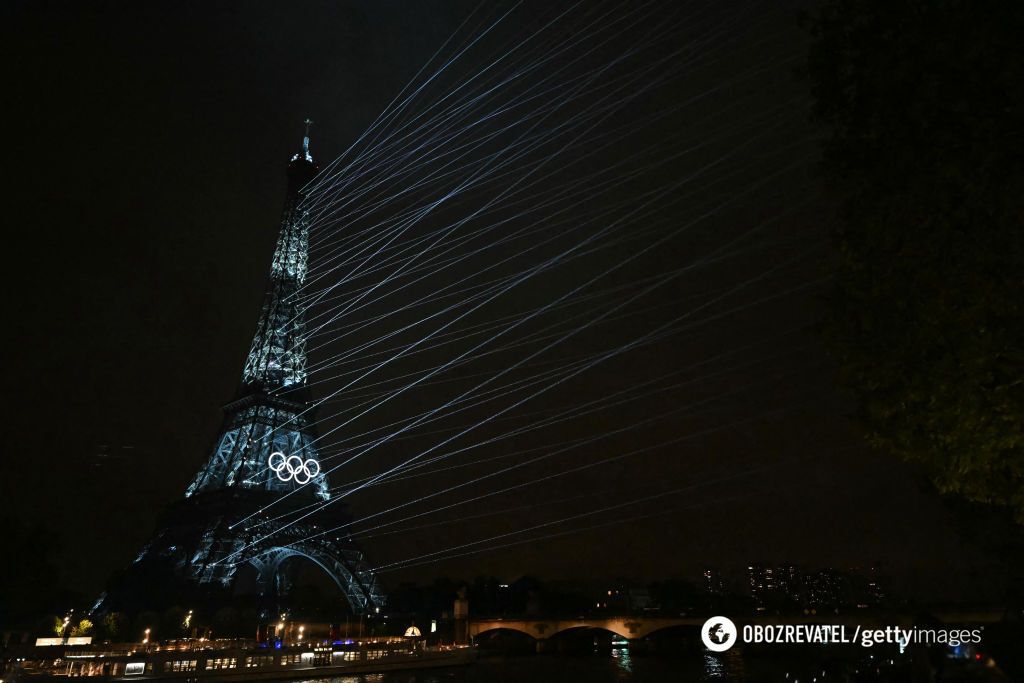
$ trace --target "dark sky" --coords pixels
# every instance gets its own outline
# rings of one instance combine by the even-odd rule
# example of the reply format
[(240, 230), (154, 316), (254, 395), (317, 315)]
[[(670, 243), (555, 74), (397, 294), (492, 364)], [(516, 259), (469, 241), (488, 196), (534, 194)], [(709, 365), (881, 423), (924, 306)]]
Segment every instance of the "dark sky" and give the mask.
[[(468, 2), (4, 3), (0, 15), (8, 169), (5, 199), (11, 350), (5, 365), (8, 400), (2, 502), (7, 511), (50, 530), (67, 585), (90, 595), (146, 541), (161, 507), (178, 498), (206, 457), (220, 419), (219, 406), (233, 395), (257, 317), (284, 194), (284, 162), (297, 149), (303, 117), (314, 118), (313, 154), (327, 162), (358, 136), (476, 5)], [(760, 297), (822, 278), (830, 255), (823, 245), (811, 257), (730, 302), (747, 310), (715, 319), (697, 331), (638, 350), (579, 378), (529, 410), (545, 410), (597, 396), (777, 333), (781, 337), (734, 358), (775, 357), (564, 430), (496, 447), (473, 457), (523, 449), (662, 413), (683, 401), (727, 393), (702, 414), (671, 421), (503, 481), (518, 482), (686, 433), (694, 438), (648, 455), (483, 502), (460, 515), (517, 510), (364, 542), (371, 559), (386, 563), (642, 496), (693, 485), (692, 490), (641, 508), (581, 520), (577, 527), (645, 512), (644, 519), (386, 574), (386, 580), (493, 574), (509, 578), (528, 573), (546, 577), (693, 576), (706, 565), (737, 568), (750, 561), (849, 566), (879, 563), (897, 585), (930, 597), (973, 597), (972, 571), (992, 564), (978, 549), (959, 540), (942, 505), (915, 470), (872, 453), (860, 442), (832, 382), (833, 369), (812, 332), (825, 289), (819, 286), (761, 305)], [(711, 228), (661, 251), (661, 264), (638, 266), (616, 276), (622, 283), (676, 263), (761, 220), (782, 215), (767, 247), (658, 294), (656, 313), (576, 340), (566, 354), (580, 353), (658, 321), (703, 292), (719, 291), (826, 240), (830, 207), (815, 184), (813, 159), (800, 162), (816, 145), (803, 84), (790, 63), (770, 69), (755, 88), (727, 90), (684, 119), (673, 119), (625, 145), (645, 144), (689, 124), (699, 136), (706, 121), (740, 123), (757, 112), (788, 111), (785, 127), (738, 155), (751, 175), (794, 163), (797, 170), (717, 216)], [(709, 82), (726, 81), (769, 55), (803, 49), (794, 4), (764, 3), (750, 11), (726, 56), (649, 99), (619, 122), (681, 102)], [(352, 497), (355, 516), (405, 501), (465, 476), (459, 472)], [(541, 3), (520, 7), (494, 45), (528, 29), (552, 10)], [(398, 402), (380, 415), (381, 424), (446, 399), (440, 389)], [(358, 462), (345, 476), (372, 474), (407, 457), (407, 445)], [(552, 280), (553, 289), (581, 279), (604, 262), (586, 261)], [(699, 192), (693, 204), (731, 196), (747, 186), (728, 184)], [(698, 159), (677, 162), (654, 180), (686, 172)], [(704, 6), (714, 22), (730, 18), (712, 5)], [(613, 147), (598, 165), (627, 152)], [(453, 512), (420, 522), (453, 520)]]

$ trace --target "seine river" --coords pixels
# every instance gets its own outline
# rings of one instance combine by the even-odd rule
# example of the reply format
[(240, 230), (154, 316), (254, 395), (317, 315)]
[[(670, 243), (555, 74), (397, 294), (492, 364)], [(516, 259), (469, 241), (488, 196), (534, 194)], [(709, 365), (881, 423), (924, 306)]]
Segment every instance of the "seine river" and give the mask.
[[(478, 662), (470, 666), (414, 672), (397, 672), (318, 679), (310, 679), (307, 683), (589, 683), (635, 682), (640, 683), (684, 683), (706, 681), (726, 683), (745, 683), (751, 679), (745, 674), (744, 661), (738, 653), (726, 653), (721, 656), (709, 654), (691, 658), (631, 657), (628, 650), (612, 650), (611, 656), (588, 656), (548, 655), (497, 657), (482, 656)], [(780, 669), (777, 676), (769, 674), (767, 679), (761, 677), (767, 672), (760, 672), (756, 679), (788, 681)], [(787, 683), (794, 683), (792, 675)]]

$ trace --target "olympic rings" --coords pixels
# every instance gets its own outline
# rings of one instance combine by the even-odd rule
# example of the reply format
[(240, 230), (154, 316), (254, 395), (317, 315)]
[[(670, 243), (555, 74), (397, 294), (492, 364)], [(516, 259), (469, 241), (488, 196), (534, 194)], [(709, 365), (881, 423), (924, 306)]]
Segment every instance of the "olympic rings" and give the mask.
[(269, 456), (268, 463), (269, 469), (274, 472), (278, 479), (283, 482), (294, 481), (300, 485), (304, 485), (320, 474), (320, 465), (315, 459), (303, 459), (296, 455), (285, 456), (283, 452), (275, 451)]

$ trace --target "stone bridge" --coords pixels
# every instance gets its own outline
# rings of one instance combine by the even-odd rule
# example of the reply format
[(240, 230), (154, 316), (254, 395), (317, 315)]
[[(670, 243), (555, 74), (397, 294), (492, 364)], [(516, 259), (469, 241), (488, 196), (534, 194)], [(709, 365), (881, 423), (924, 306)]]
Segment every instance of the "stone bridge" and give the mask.
[(469, 634), (472, 639), (488, 631), (503, 629), (523, 633), (537, 639), (545, 639), (571, 629), (599, 629), (607, 631), (629, 640), (633, 640), (643, 638), (659, 630), (680, 626), (699, 628), (704, 622), (705, 618), (685, 618), (630, 616), (577, 619), (481, 619), (472, 621), (469, 626)]
[[(678, 617), (631, 615), (569, 619), (557, 618), (477, 618), (470, 621), (468, 635), (473, 638), (490, 631), (503, 629), (523, 633), (540, 641), (572, 629), (600, 629), (632, 641), (642, 639), (660, 630), (676, 627), (688, 627), (699, 630), (708, 616)], [(916, 622), (915, 617), (909, 614), (888, 612), (858, 612), (852, 611), (839, 614), (797, 615), (765, 615), (732, 617), (739, 627), (748, 624), (835, 624), (853, 627), (880, 628), (891, 626), (910, 627)], [(971, 610), (934, 613), (930, 616), (941, 622), (953, 624), (970, 623), (989, 623), (1001, 620), (1003, 614), (998, 610)]]

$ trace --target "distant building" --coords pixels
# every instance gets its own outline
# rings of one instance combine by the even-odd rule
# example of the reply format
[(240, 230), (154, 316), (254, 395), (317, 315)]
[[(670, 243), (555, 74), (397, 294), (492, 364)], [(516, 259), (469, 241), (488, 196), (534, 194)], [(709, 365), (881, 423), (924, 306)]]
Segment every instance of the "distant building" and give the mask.
[(795, 565), (767, 566), (755, 563), (748, 565), (747, 571), (750, 593), (759, 607), (764, 608), (770, 603), (777, 603), (781, 601), (799, 602), (802, 584), (802, 574)]
[(867, 608), (882, 605), (887, 601), (887, 594), (883, 587), (883, 583), (879, 576), (879, 572), (877, 566), (869, 566), (868, 568), (851, 570), (851, 600), (858, 608)]
[(848, 577), (830, 568), (825, 568), (808, 575), (805, 579), (805, 591), (804, 596), (806, 604), (814, 608), (844, 605), (849, 603), (849, 584)]
[[(759, 610), (782, 610), (800, 607), (809, 610), (824, 608), (851, 607), (868, 608), (884, 604), (888, 598), (876, 567), (871, 566), (866, 569), (854, 568), (847, 570), (824, 568), (813, 570), (802, 570), (794, 565), (769, 566), (757, 563), (747, 565), (747, 580), (750, 594)], [(705, 587), (710, 595), (720, 590), (723, 583), (721, 575), (715, 570), (704, 571)]]
[(867, 604), (872, 605), (880, 605), (886, 601), (887, 596), (877, 575), (877, 571), (873, 566), (869, 573), (866, 592)]
[(706, 568), (703, 573), (705, 592), (711, 595), (723, 595), (725, 592), (723, 576), (720, 570), (716, 568)]
[(653, 604), (649, 589), (645, 586), (629, 584), (622, 582), (618, 582), (602, 590), (596, 597), (594, 604), (595, 608), (616, 611), (635, 611), (649, 608)]

